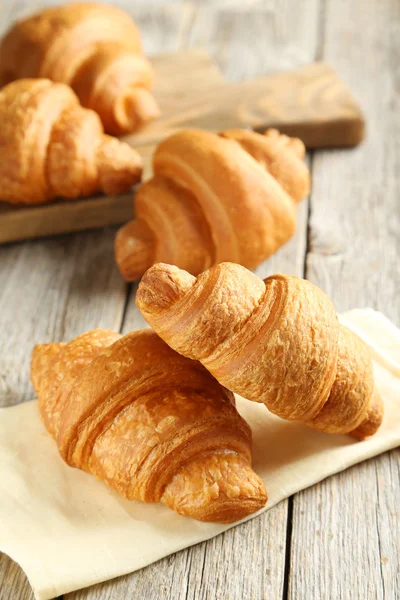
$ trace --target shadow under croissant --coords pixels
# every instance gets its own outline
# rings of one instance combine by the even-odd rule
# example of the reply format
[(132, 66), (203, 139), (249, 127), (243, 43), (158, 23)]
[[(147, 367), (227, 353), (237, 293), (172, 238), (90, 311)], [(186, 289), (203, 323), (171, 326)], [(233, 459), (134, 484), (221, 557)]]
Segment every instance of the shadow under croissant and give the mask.
[[(149, 529), (160, 538), (160, 542), (167, 537), (171, 530), (175, 530), (178, 523), (180, 529), (187, 528), (186, 536), (195, 536), (199, 530), (205, 532), (210, 528), (210, 535), (215, 535), (215, 528), (220, 527), (222, 532), (227, 526), (222, 524), (200, 521), (180, 515), (161, 502), (143, 502), (139, 500), (125, 498), (109, 486), (107, 482), (79, 469), (66, 465), (54, 447), (51, 439), (47, 431), (42, 431), (49, 447), (48, 451), (54, 454), (54, 459), (59, 463), (57, 469), (57, 501), (59, 513), (65, 513), (66, 518), (71, 525), (77, 528), (83, 527), (96, 529), (101, 526), (117, 530), (120, 526), (126, 523), (127, 517), (149, 525)], [(90, 503), (91, 518), (88, 519), (82, 497), (96, 498), (96, 486), (102, 486), (102, 504)], [(112, 507), (112, 521), (109, 520), (108, 507), (108, 501)], [(160, 557), (164, 556), (162, 544), (160, 543)], [(73, 473), (73, 479), (76, 485), (71, 485), (71, 469)], [(185, 546), (190, 545), (195, 542), (186, 541)], [(78, 497), (75, 490), (78, 486), (80, 491)], [(29, 476), (27, 467), (26, 477), (28, 481)], [(32, 492), (34, 493), (35, 482), (33, 482)], [(105, 501), (105, 494), (110, 499)], [(92, 514), (95, 509), (97, 514)]]
[[(300, 422), (286, 421), (268, 412), (266, 408), (260, 404), (259, 406), (261, 413), (258, 424), (252, 419), (251, 424), (253, 435), (253, 468), (259, 475), (261, 470), (268, 471), (268, 476), (273, 477), (275, 473), (279, 472), (283, 467), (306, 458), (311, 455), (316, 456), (321, 455), (335, 447), (342, 447), (359, 443), (356, 439), (348, 435), (336, 434), (328, 434), (315, 430)], [(244, 400), (238, 408), (243, 417), (249, 419), (242, 409)], [(268, 488), (268, 481), (265, 486)]]

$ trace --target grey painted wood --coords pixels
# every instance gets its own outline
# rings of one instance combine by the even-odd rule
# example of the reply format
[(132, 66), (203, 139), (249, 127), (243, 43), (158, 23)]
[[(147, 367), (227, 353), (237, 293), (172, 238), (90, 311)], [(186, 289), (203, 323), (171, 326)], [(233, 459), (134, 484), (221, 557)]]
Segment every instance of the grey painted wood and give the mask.
[(204, 2), (198, 7), (188, 39), (188, 45), (205, 47), (217, 61), (226, 78), (232, 81), (239, 81), (260, 75), (288, 69), (307, 64), (314, 59), (318, 41), (318, 32), (319, 0), (301, 0), (295, 3), (290, 0), (283, 2), (272, 0), (242, 2), (238, 0), (219, 3)]
[[(326, 7), (324, 25), (323, 58), (332, 63), (362, 101), (369, 125), (367, 139), (356, 151), (318, 152), (314, 161), (307, 277), (327, 291), (341, 311), (357, 306), (370, 306), (381, 310), (400, 325), (400, 270), (398, 264), (400, 245), (398, 233), (400, 226), (399, 198), (400, 192), (398, 140), (400, 132), (399, 109), (400, 4), (394, 0), (364, 3), (361, 11), (359, 2), (329, 0)], [(397, 450), (357, 466), (295, 496), (292, 527), (289, 598), (295, 600), (306, 598), (329, 600), (338, 599), (396, 599), (400, 597), (400, 571), (398, 558), (400, 551), (399, 508), (400, 454)]]
[(21, 568), (6, 555), (4, 554), (0, 554), (0, 600), (34, 600), (34, 596), (29, 582)]
[(34, 344), (56, 340), (68, 340), (86, 330), (98, 327), (118, 329), (121, 321), (125, 298), (125, 287), (113, 262), (113, 230), (99, 231), (0, 247), (0, 306), (1, 356), (0, 405), (9, 405), (33, 398), (33, 391), (29, 382), (30, 353)]
[(1, 249), (1, 286), (3, 293), (0, 298), (1, 326), (4, 337), (2, 344), (2, 403), (10, 404), (29, 399), (33, 396), (28, 377), (30, 353), (32, 346), (40, 341), (70, 339), (84, 329), (98, 327), (118, 328), (124, 303), (124, 287), (109, 257), (112, 247), (112, 231), (43, 241), (39, 243), (10, 246)]

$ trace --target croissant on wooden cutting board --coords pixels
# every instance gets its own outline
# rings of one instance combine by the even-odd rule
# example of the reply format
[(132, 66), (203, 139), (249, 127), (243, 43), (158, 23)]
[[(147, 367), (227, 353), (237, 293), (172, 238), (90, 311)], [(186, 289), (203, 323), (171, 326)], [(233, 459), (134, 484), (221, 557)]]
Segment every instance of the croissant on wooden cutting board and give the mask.
[(222, 385), (250, 400), (264, 403), (270, 411), (285, 419), (301, 421), (319, 430), (331, 433), (348, 433), (360, 439), (373, 435), (380, 426), (383, 415), (383, 403), (374, 385), (373, 369), (368, 348), (362, 340), (339, 322), (333, 304), (324, 292), (308, 281), (293, 276), (277, 275), (262, 280), (239, 264), (222, 263), (196, 277), (172, 265), (158, 264), (149, 269), (142, 279), (137, 294), (137, 305), (150, 325), (172, 348), (185, 356), (200, 361)]
[(172, 350), (151, 330), (142, 330), (123, 336), (108, 330), (94, 330), (73, 339), (70, 343), (42, 344), (34, 348), (31, 367), (31, 379), (39, 399), (39, 411), (46, 427), (55, 440), (62, 458), (71, 466), (87, 471), (102, 480), (124, 497), (149, 502), (161, 502), (182, 515), (200, 520), (225, 523), (239, 520), (265, 505), (267, 498), (262, 482), (251, 468), (251, 430), (236, 410), (232, 393), (221, 386), (200, 363), (185, 358)]
[(82, 107), (71, 88), (63, 84), (56, 84), (47, 79), (23, 79), (11, 83), (0, 91), (0, 199), (11, 203), (40, 204), (60, 196), (68, 198), (87, 196), (99, 191), (109, 194), (126, 192), (141, 179), (142, 160), (138, 153), (128, 145), (104, 133), (100, 119), (96, 113)]
[(0, 46), (0, 87), (19, 78), (45, 78), (70, 85), (78, 96), (82, 105), (98, 113), (107, 132), (114, 135), (131, 132), (147, 121), (159, 115), (158, 105), (149, 90), (153, 80), (153, 71), (150, 63), (143, 55), (139, 33), (133, 19), (125, 12), (113, 6), (100, 3), (91, 2), (87, 3), (71, 3), (45, 9), (39, 13), (16, 23), (6, 34)]
[(275, 130), (268, 130), (265, 135), (243, 130), (228, 130), (219, 135), (201, 130), (186, 130), (173, 135), (159, 144), (153, 159), (154, 177), (143, 185), (136, 195), (135, 204), (136, 218), (118, 231), (115, 243), (116, 260), (123, 277), (129, 281), (137, 279), (153, 264), (160, 261), (174, 264), (196, 275), (213, 265), (225, 261), (232, 261), (250, 268), (257, 266), (281, 247), (294, 234), (296, 221), (296, 204), (310, 192), (310, 173), (303, 160), (305, 149), (301, 140), (281, 135)]

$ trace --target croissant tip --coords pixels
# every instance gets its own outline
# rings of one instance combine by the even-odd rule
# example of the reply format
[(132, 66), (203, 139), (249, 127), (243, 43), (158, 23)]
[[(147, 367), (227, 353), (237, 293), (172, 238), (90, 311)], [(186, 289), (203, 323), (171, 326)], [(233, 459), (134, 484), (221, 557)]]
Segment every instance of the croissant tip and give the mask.
[(384, 407), (382, 399), (375, 387), (373, 394), (371, 404), (365, 419), (356, 429), (350, 432), (351, 436), (360, 441), (364, 440), (374, 435), (378, 430), (382, 424), (384, 413)]
[(97, 154), (97, 166), (99, 173), (99, 179), (101, 188), (104, 193), (114, 195), (128, 192), (132, 186), (139, 182), (141, 179), (143, 168), (143, 162), (141, 156), (132, 148), (127, 144), (120, 141), (110, 136), (105, 135), (99, 147)]
[(121, 97), (115, 105), (114, 112), (114, 127), (109, 127), (109, 133), (116, 135), (127, 134), (131, 133), (150, 121), (159, 117), (161, 113), (157, 101), (148, 89), (139, 87), (128, 88), (126, 93)]
[(118, 230), (116, 235), (114, 247), (115, 257), (119, 270), (126, 281), (134, 281), (140, 278), (153, 261), (154, 247), (154, 240), (153, 235), (150, 229), (144, 221), (140, 219), (136, 219), (129, 222)]
[(234, 500), (230, 500), (223, 502), (219, 505), (213, 506), (208, 510), (198, 514), (193, 514), (191, 517), (204, 522), (209, 522), (223, 524), (228, 524), (240, 521), (262, 509), (266, 505), (268, 498), (266, 494), (260, 494), (260, 495), (253, 498), (240, 499), (235, 501)]
[(147, 270), (142, 279), (139, 285), (136, 300), (136, 304), (144, 315), (158, 313), (169, 308), (184, 296), (189, 289), (194, 285), (196, 278), (175, 266), (163, 263), (157, 263)]
[(161, 499), (163, 503), (177, 511), (181, 515), (205, 522), (221, 523), (232, 523), (241, 520), (263, 508), (267, 501), (267, 495), (262, 481), (244, 457), (234, 452), (224, 451), (220, 452), (216, 451), (207, 455), (199, 456), (183, 465), (168, 485)]

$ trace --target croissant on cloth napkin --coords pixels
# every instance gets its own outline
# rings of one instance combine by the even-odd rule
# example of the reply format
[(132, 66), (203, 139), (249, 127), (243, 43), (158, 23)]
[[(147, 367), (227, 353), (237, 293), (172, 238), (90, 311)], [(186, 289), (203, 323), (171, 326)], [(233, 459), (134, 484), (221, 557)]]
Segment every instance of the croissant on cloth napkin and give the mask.
[(368, 348), (358, 336), (339, 323), (333, 304), (324, 292), (308, 281), (293, 276), (277, 275), (262, 280), (239, 264), (223, 263), (208, 270), (196, 278), (185, 271), (171, 265), (157, 264), (147, 271), (139, 286), (136, 302), (144, 317), (157, 333), (175, 350), (183, 355), (200, 361), (222, 385), (248, 399), (264, 403), (270, 411), (285, 419), (301, 421), (314, 428), (331, 433), (348, 433), (360, 439), (373, 435), (380, 426), (383, 416), (383, 403), (375, 387), (371, 360)]
[(185, 358), (172, 350), (151, 330), (142, 330), (123, 336), (108, 330), (95, 330), (82, 335), (67, 343), (37, 345), (32, 354), (31, 379), (39, 399), (39, 410), (46, 427), (56, 441), (61, 456), (68, 464), (93, 474), (126, 498), (152, 502), (162, 502), (180, 514), (204, 521), (227, 523), (239, 520), (263, 507), (267, 498), (262, 482), (251, 468), (251, 429), (236, 410), (233, 394), (221, 386), (200, 363)]
[(171, 136), (159, 144), (153, 158), (154, 177), (142, 185), (135, 198), (136, 219), (123, 226), (117, 233), (115, 244), (116, 261), (123, 277), (129, 281), (137, 279), (153, 264), (160, 261), (173, 264), (196, 275), (215, 264), (225, 261), (232, 261), (250, 268), (257, 266), (280, 248), (294, 234), (296, 223), (296, 204), (310, 192), (310, 174), (304, 161), (305, 147), (300, 140), (281, 135), (275, 130), (268, 130), (265, 135), (243, 130), (228, 130), (219, 135), (201, 130), (185, 130)]
[(106, 4), (91, 2), (87, 3), (71, 3), (45, 9), (39, 13), (16, 23), (5, 36), (0, 46), (0, 86), (21, 78), (48, 78), (54, 81), (70, 85), (78, 96), (82, 105), (98, 113), (107, 132), (114, 135), (131, 132), (142, 124), (160, 115), (157, 103), (149, 90), (153, 80), (153, 70), (149, 61), (143, 56), (139, 32), (132, 18), (122, 10)]
[(66, 85), (54, 83), (47, 79), (22, 79), (9, 84), (0, 91), (0, 199), (11, 203), (38, 204), (52, 200), (60, 196), (68, 198), (87, 196), (99, 191), (109, 194), (119, 194), (127, 191), (140, 180), (142, 172), (142, 160), (138, 153), (127, 144), (105, 134), (97, 113), (82, 107), (72, 89)]
[[(183, 517), (162, 503), (150, 503), (128, 500), (95, 478), (78, 469), (70, 468), (61, 460), (55, 444), (40, 419), (37, 401), (31, 401), (0, 410), (0, 551), (6, 553), (23, 568), (38, 600), (45, 600), (134, 571), (173, 553), (218, 535), (234, 525), (206, 522)], [(370, 309), (356, 309), (340, 316), (340, 321), (359, 335), (369, 347), (373, 360), (375, 383), (385, 403), (385, 419), (377, 433), (359, 444), (349, 435), (328, 435), (297, 422), (280, 419), (259, 403), (236, 398), (237, 409), (251, 428), (253, 436), (253, 465), (268, 491), (268, 502), (260, 511), (267, 510), (283, 499), (336, 473), (397, 446), (400, 442), (400, 330), (381, 314)], [(368, 501), (367, 495), (356, 489), (361, 501)], [(252, 512), (245, 520), (260, 514)], [(126, 589), (123, 585), (107, 589)], [(89, 594), (101, 593), (94, 590)]]

